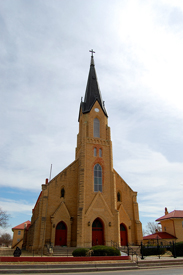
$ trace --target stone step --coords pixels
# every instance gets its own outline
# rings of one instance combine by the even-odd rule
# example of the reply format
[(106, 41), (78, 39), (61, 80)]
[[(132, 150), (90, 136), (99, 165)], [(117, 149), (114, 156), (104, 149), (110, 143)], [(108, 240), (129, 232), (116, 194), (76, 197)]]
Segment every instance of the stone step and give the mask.
[(119, 247), (119, 249), (120, 251), (126, 253), (127, 255), (129, 251), (129, 255), (136, 255), (140, 256), (141, 255), (140, 250), (140, 246), (123, 246)]
[(53, 256), (72, 256), (72, 252), (77, 248), (75, 247), (65, 247), (55, 246), (53, 249)]
[(11, 255), (12, 257), (14, 250), (10, 248), (1, 248), (0, 251), (0, 256), (10, 256)]

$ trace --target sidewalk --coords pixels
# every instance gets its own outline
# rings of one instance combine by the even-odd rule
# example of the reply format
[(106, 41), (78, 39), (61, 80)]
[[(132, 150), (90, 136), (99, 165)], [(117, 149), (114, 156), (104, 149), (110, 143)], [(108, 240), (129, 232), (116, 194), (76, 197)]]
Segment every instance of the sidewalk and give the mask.
[[(141, 259), (141, 257), (138, 257), (138, 261), (168, 261), (172, 260), (174, 261), (178, 260), (183, 261), (183, 257), (179, 257), (175, 258), (172, 256), (160, 256), (160, 259), (159, 256), (144, 256), (144, 259)], [(135, 257), (134, 255), (133, 258)]]
[(156, 256), (149, 256), (142, 260), (139, 256), (136, 262), (136, 257), (133, 257), (133, 261), (131, 260), (119, 261), (121, 260), (107, 261), (92, 261), (88, 262), (84, 261), (80, 262), (70, 262), (72, 263), (64, 262), (55, 262), (49, 263), (47, 262), (43, 263), (39, 262), (35, 263), (35, 262), (30, 263), (26, 262), (22, 263), (21, 262), (17, 263), (0, 263), (0, 274), (10, 274), (17, 273), (15, 274), (38, 273), (66, 273), (71, 272), (80, 273), (84, 272), (105, 271), (109, 271), (132, 270), (146, 269), (161, 268), (167, 268), (171, 266), (183, 266), (183, 257), (176, 258), (170, 257), (161, 257), (160, 259)]

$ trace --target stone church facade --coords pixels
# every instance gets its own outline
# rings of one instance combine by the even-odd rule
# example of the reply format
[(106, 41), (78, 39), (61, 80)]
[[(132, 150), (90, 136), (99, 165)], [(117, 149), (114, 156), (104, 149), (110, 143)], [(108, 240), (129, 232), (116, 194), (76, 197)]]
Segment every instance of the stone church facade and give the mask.
[(90, 247), (93, 245), (111, 245), (111, 243), (115, 243), (119, 245), (136, 244), (141, 242), (142, 238), (142, 226), (139, 220), (139, 215), (137, 199), (137, 192), (134, 192), (113, 168), (113, 163), (112, 144), (107, 112), (105, 108), (99, 88), (95, 68), (93, 54), (92, 55), (88, 79), (84, 101), (81, 100), (79, 114), (79, 132), (77, 136), (77, 144), (74, 161), (54, 178), (50, 182), (46, 181), (42, 186), (42, 190), (33, 210), (31, 224), (27, 233), (27, 237), (26, 250), (39, 250), (47, 244), (54, 246)]

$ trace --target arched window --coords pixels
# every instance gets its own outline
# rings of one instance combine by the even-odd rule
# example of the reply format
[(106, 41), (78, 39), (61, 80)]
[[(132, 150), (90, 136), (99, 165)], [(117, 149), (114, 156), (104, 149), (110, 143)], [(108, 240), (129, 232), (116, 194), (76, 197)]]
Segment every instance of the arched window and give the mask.
[(100, 147), (99, 152), (99, 157), (102, 157), (102, 149)]
[(102, 192), (102, 167), (98, 164), (97, 163), (94, 167), (94, 191), (97, 192), (99, 191)]
[(97, 148), (94, 148), (94, 155), (96, 158), (97, 154)]
[(121, 200), (121, 195), (119, 191), (117, 194), (117, 201), (120, 202)]
[(61, 197), (63, 197), (64, 199), (65, 193), (65, 189), (63, 187), (61, 190)]
[(94, 120), (94, 133), (93, 131), (94, 137), (96, 137), (100, 138), (100, 122), (96, 117)]

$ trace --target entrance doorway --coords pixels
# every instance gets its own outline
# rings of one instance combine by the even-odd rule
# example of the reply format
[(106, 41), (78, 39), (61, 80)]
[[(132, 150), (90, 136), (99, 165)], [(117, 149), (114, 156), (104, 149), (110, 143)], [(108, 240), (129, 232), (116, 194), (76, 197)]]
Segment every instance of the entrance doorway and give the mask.
[(58, 223), (56, 227), (55, 241), (55, 245), (62, 246), (67, 246), (67, 228), (66, 224), (62, 221)]
[(120, 234), (121, 242), (121, 246), (126, 246), (127, 244), (127, 230), (125, 225), (124, 224), (120, 224)]
[(99, 245), (104, 245), (104, 234), (103, 223), (101, 219), (97, 218), (98, 219), (95, 219), (92, 225), (92, 246)]

